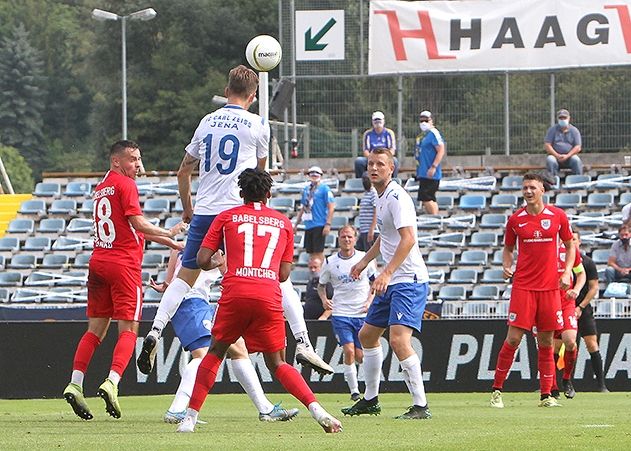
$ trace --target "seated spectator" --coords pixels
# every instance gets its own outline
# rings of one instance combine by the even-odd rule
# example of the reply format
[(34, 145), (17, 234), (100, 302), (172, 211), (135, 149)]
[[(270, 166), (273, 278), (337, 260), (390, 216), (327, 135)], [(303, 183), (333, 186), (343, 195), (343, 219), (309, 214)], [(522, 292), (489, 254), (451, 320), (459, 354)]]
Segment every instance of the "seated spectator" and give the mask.
[[(305, 319), (322, 320), (327, 320), (331, 314), (330, 310), (325, 311), (321, 300), (317, 290), (323, 262), (319, 257), (311, 257), (308, 264), (308, 267), (311, 272), (311, 277), (306, 287), (304, 295), (305, 302), (304, 307), (304, 315)], [(333, 287), (329, 282), (326, 286), (326, 292), (329, 299), (333, 297)]]
[[(381, 148), (386, 148), (394, 155), (396, 155), (396, 142), (394, 132), (390, 129), (385, 127), (385, 115), (380, 111), (375, 111), (372, 116), (372, 127), (364, 132), (363, 137), (363, 156), (356, 158), (355, 163), (355, 178), (361, 178), (366, 173), (367, 169), (368, 156), (374, 149)], [(399, 167), (399, 163), (396, 157), (394, 158), (395, 166), (393, 177), (397, 177)]]
[(578, 156), (582, 149), (582, 144), (580, 131), (574, 126), (570, 124), (570, 115), (567, 109), (562, 109), (557, 112), (557, 117), (558, 123), (549, 128), (544, 139), (544, 146), (547, 153), (546, 167), (553, 176), (557, 176), (560, 168), (567, 168), (571, 169), (573, 174), (582, 174), (583, 168), (582, 162)]
[(631, 236), (631, 232), (628, 227), (623, 225), (619, 230), (619, 240), (612, 245), (608, 262), (608, 266), (605, 271), (605, 276), (607, 284), (614, 282), (631, 282), (631, 249), (629, 245), (629, 241)]
[(359, 206), (359, 227), (360, 235), (355, 248), (365, 252), (369, 250), (378, 235), (376, 228), (377, 219), (376, 212), (377, 191), (373, 188), (368, 175), (363, 175), (362, 180), (363, 186), (365, 190)]

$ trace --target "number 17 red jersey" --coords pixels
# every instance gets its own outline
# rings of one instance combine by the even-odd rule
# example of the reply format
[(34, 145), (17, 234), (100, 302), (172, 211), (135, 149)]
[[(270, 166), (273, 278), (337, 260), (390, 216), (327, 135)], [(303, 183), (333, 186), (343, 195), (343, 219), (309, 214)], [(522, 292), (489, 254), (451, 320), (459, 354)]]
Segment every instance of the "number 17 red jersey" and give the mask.
[(214, 250), (218, 249), (222, 243), (226, 253), (227, 270), (223, 278), (222, 299), (239, 298), (250, 298), (268, 302), (276, 308), (281, 308), (282, 299), (279, 278), (280, 263), (293, 261), (293, 226), (287, 217), (261, 203), (255, 202), (224, 211), (215, 218), (201, 246)]

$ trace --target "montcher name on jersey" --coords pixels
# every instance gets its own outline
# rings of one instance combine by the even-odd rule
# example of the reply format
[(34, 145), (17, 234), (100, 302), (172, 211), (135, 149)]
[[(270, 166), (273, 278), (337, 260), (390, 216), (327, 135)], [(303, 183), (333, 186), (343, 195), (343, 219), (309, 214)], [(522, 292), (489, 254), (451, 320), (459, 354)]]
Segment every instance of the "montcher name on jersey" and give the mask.
[(280, 219), (272, 217), (264, 216), (259, 216), (244, 214), (232, 214), (232, 223), (251, 223), (263, 225), (268, 225), (279, 228), (284, 229), (286, 224)]
[(94, 196), (94, 200), (107, 196), (113, 196), (115, 193), (115, 188), (112, 186), (107, 186), (97, 191), (95, 191)]
[(252, 123), (248, 119), (236, 116), (224, 115), (218, 116), (209, 116), (207, 120), (209, 127), (222, 128), (239, 129), (237, 124), (241, 124), (249, 128), (252, 128)]
[(235, 270), (236, 276), (243, 277), (248, 277), (261, 278), (273, 280), (277, 280), (277, 276), (276, 272), (270, 269), (261, 268), (253, 267), (240, 267)]

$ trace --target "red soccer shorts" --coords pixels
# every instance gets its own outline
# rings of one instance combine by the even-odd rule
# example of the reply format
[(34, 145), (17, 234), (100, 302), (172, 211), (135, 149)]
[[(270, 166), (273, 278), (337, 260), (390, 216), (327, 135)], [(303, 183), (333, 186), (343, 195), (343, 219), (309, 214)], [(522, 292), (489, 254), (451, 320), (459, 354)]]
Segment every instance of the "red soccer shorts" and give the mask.
[(574, 299), (568, 299), (566, 296), (566, 291), (560, 289), (562, 308), (563, 326), (562, 330), (555, 333), (555, 338), (561, 338), (561, 332), (568, 330), (578, 330), (578, 321), (576, 318), (576, 305)]
[(111, 318), (117, 320), (139, 321), (142, 313), (142, 281), (140, 268), (132, 268), (110, 262), (93, 261), (89, 262), (89, 271), (87, 284), (88, 292), (87, 314), (88, 318)]
[(523, 329), (530, 331), (535, 325), (538, 331), (555, 331), (563, 328), (563, 322), (560, 293), (558, 289), (546, 291), (535, 291), (512, 287), (509, 309), (508, 324)]
[(264, 301), (246, 298), (221, 298), (216, 313), (214, 325), (211, 332), (213, 339), (228, 344), (234, 343), (238, 338), (242, 336), (250, 353), (257, 352), (271, 353), (283, 350), (286, 346), (285, 321), (280, 299), (277, 306)]

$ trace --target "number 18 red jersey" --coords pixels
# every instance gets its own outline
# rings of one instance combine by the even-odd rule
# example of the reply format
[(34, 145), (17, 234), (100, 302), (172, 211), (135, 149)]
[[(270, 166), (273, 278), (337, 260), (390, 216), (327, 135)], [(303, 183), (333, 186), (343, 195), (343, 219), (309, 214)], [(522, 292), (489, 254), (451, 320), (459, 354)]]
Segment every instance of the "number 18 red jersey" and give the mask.
[(224, 275), (222, 285), (222, 299), (237, 298), (250, 298), (268, 302), (276, 308), (281, 308), (282, 300), (279, 279), (280, 263), (293, 261), (293, 226), (287, 217), (263, 204), (256, 202), (226, 210), (216, 217), (203, 241), (201, 246), (214, 250), (218, 249), (222, 243), (226, 253), (227, 271)]

